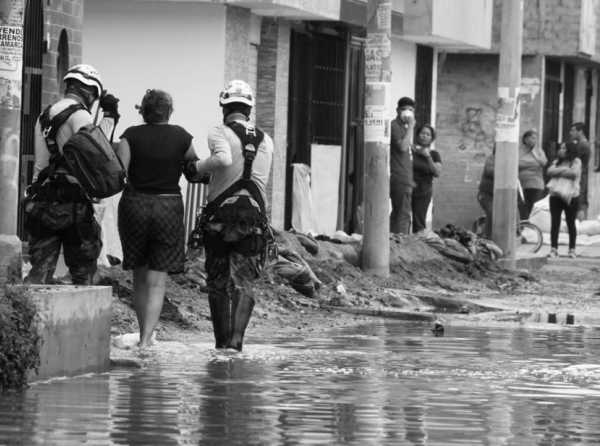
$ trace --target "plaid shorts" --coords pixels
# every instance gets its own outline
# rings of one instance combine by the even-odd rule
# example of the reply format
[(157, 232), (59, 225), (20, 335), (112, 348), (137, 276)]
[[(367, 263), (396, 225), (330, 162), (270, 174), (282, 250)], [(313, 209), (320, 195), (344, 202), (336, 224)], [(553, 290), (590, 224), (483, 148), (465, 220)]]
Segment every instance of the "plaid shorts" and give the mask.
[(123, 264), (123, 269), (131, 269), (146, 266), (151, 270), (178, 273), (183, 271), (185, 257), (184, 244), (184, 210), (181, 196), (169, 196), (153, 195), (127, 190), (123, 194), (119, 203), (118, 216), (118, 225), (124, 257)]

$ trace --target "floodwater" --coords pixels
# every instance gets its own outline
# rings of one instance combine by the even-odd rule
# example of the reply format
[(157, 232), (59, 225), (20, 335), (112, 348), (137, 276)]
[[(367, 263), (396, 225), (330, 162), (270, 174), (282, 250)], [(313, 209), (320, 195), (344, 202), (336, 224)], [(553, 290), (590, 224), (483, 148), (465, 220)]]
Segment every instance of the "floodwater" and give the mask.
[(158, 351), (151, 353), (142, 369), (114, 369), (109, 373), (34, 384), (22, 395), (0, 395), (0, 445), (251, 445), (339, 444), (364, 445), (600, 445), (600, 331), (588, 329), (541, 330), (446, 327), (445, 337), (434, 337), (427, 325), (377, 320), (371, 325), (311, 337), (273, 338), (270, 343), (249, 337), (243, 354), (215, 352), (206, 338), (188, 345), (164, 342)]

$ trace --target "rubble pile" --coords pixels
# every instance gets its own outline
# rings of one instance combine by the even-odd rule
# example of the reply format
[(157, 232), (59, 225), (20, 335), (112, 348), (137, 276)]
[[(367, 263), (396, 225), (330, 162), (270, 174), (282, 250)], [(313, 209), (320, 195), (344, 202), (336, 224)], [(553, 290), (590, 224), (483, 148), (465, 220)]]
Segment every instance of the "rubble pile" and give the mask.
[[(390, 241), (390, 278), (381, 278), (365, 274), (359, 268), (361, 240), (355, 236), (316, 237), (294, 232), (276, 232), (279, 255), (268, 263), (265, 276), (257, 285), (257, 301), (252, 324), (267, 319), (285, 320), (292, 318), (302, 318), (304, 313), (338, 306), (367, 308), (394, 307), (420, 308), (423, 304), (422, 296), (429, 301), (432, 296), (443, 294), (446, 290), (455, 291), (481, 286), (493, 285), (503, 273), (494, 262), (498, 249), (468, 231), (449, 225), (437, 233), (427, 232), (416, 235), (392, 235)], [(169, 276), (165, 304), (161, 318), (163, 331), (173, 329), (192, 329), (210, 331), (210, 314), (207, 296), (206, 277), (202, 252), (189, 252), (184, 273)], [(119, 266), (101, 267), (100, 283), (113, 286), (115, 299), (113, 327), (115, 333), (134, 331), (136, 327), (135, 316), (132, 310), (132, 273), (123, 271)], [(491, 279), (486, 284), (476, 283), (483, 275)]]

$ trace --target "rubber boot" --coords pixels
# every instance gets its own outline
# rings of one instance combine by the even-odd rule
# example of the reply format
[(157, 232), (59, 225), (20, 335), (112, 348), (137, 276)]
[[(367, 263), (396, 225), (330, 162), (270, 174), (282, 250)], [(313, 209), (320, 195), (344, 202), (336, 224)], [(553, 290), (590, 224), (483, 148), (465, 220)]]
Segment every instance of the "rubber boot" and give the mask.
[(250, 296), (247, 296), (236, 292), (232, 300), (233, 306), (232, 310), (234, 315), (233, 320), (233, 332), (228, 347), (240, 351), (242, 350), (244, 333), (249, 322), (255, 303), (254, 299)]
[(209, 296), (209, 302), (215, 340), (215, 348), (219, 349), (223, 348), (227, 348), (231, 336), (230, 305), (229, 298), (225, 295)]

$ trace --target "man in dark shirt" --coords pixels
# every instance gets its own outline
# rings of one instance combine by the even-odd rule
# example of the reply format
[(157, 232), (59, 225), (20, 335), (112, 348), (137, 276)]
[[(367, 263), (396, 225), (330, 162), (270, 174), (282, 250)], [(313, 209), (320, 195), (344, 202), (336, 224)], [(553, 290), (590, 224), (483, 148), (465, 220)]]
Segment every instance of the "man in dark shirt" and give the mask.
[(409, 234), (411, 218), (411, 203), (412, 191), (414, 186), (413, 175), (412, 147), (415, 122), (414, 113), (415, 101), (407, 97), (402, 97), (397, 103), (397, 117), (391, 123), (391, 170), (390, 193), (392, 204), (392, 212), (390, 218), (390, 232), (394, 233)]
[(580, 221), (586, 218), (588, 206), (588, 174), (589, 162), (591, 154), (590, 144), (585, 134), (585, 125), (581, 122), (576, 122), (571, 125), (569, 132), (570, 139), (577, 144), (577, 152), (582, 164), (582, 171), (580, 184), (579, 207), (577, 218)]

